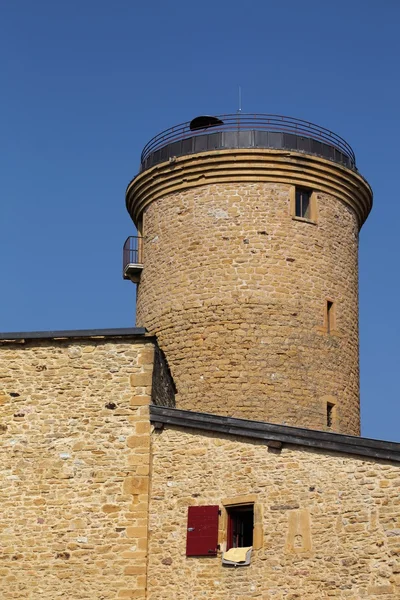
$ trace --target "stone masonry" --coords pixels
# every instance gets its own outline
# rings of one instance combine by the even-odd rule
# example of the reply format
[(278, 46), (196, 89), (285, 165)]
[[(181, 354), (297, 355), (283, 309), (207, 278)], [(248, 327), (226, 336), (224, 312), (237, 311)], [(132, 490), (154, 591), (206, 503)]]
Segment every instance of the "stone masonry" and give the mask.
[[(264, 442), (219, 434), (167, 427), (164, 431), (152, 433), (152, 475), (149, 522), (148, 600), (155, 600), (288, 600), (395, 600), (400, 598), (400, 470), (398, 464), (285, 445), (281, 451), (268, 449)], [(233, 569), (221, 566), (221, 553), (215, 557), (185, 557), (188, 505), (218, 505), (223, 508), (224, 499), (236, 497), (253, 501), (261, 520), (261, 543), (254, 545), (250, 566)], [(226, 532), (222, 528), (220, 538), (221, 548), (226, 538)]]
[(154, 342), (151, 338), (133, 337), (124, 339), (116, 338), (24, 340), (2, 344), (0, 348), (0, 432), (2, 449), (0, 501), (1, 509), (0, 540), (0, 597), (5, 600), (54, 600), (60, 598), (71, 600), (112, 600), (122, 598), (145, 598), (146, 579), (150, 425), (148, 415), (152, 381)]
[[(314, 214), (312, 220), (293, 218), (294, 185), (276, 182), (239, 182), (241, 171), (229, 173), (230, 182), (208, 183), (206, 179), (190, 190), (184, 176), (191, 168), (185, 165), (176, 177), (175, 191), (152, 200), (151, 181), (162, 181), (161, 175), (140, 176), (127, 195), (128, 199), (143, 195), (147, 185), (149, 191), (140, 221), (143, 234), (143, 272), (138, 286), (137, 323), (156, 335), (170, 366), (177, 388), (177, 407), (318, 429), (327, 428), (327, 402), (333, 406), (331, 430), (359, 435), (358, 300), (358, 234), (361, 218), (354, 208), (333, 193), (322, 191), (325, 174), (314, 185)], [(326, 305), (328, 300), (334, 304), (335, 325), (327, 331)], [(309, 185), (306, 168), (297, 178)], [(267, 168), (268, 154), (259, 169)], [(196, 156), (197, 169), (201, 167), (202, 159)], [(348, 170), (342, 168), (340, 176), (346, 176)]]
[[(177, 389), (176, 404), (181, 408), (312, 428), (359, 434), (358, 263), (358, 233), (371, 207), (372, 195), (368, 184), (356, 172), (317, 157), (266, 150), (233, 150), (211, 152), (179, 158), (170, 164), (161, 164), (138, 175), (128, 187), (126, 198), (128, 209), (143, 235), (143, 270), (137, 292), (137, 323), (156, 335), (168, 361)], [(294, 214), (296, 185), (312, 191), (312, 213), (309, 218), (297, 218)], [(334, 317), (328, 328), (327, 302), (333, 306)], [(332, 413), (327, 420), (328, 405)]]
[[(372, 190), (356, 170), (315, 154), (276, 148), (242, 147), (218, 150), (210, 142), (209, 151), (175, 156), (141, 172), (127, 188), (127, 208), (143, 237), (130, 267), (138, 284), (137, 329), (0, 335), (0, 439), (1, 443), (0, 598), (6, 600), (334, 600), (400, 600), (400, 445), (339, 434), (359, 435), (358, 262), (358, 234), (372, 206)], [(230, 546), (251, 546), (252, 554), (249, 566), (222, 566), (222, 553)], [(295, 212), (297, 189), (311, 200), (307, 217)]]

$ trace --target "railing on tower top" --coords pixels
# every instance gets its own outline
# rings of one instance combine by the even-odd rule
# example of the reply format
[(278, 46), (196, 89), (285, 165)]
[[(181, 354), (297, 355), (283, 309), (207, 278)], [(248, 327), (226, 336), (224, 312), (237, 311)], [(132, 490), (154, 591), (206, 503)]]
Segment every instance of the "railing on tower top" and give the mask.
[(125, 272), (126, 267), (129, 265), (142, 265), (142, 236), (129, 236), (126, 240), (123, 247), (123, 272)]
[(215, 119), (221, 120), (220, 124), (214, 125), (199, 129), (190, 129), (190, 122), (186, 122), (167, 129), (154, 137), (147, 143), (142, 152), (141, 157), (142, 166), (151, 154), (168, 144), (208, 133), (256, 130), (260, 131), (286, 133), (297, 135), (330, 145), (340, 151), (349, 159), (351, 166), (355, 169), (356, 161), (354, 151), (348, 143), (341, 137), (329, 130), (304, 120), (280, 115), (238, 113), (234, 114), (218, 115)]

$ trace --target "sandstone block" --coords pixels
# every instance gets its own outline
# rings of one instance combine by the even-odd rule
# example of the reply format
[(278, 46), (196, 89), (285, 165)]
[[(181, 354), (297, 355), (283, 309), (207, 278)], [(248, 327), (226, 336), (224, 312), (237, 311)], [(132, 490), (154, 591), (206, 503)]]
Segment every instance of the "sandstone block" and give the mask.
[(131, 375), (130, 380), (132, 388), (133, 387), (142, 387), (151, 386), (152, 380), (152, 372), (145, 372), (141, 373), (138, 373)]
[(124, 480), (123, 487), (123, 493), (126, 494), (138, 495), (139, 494), (147, 493), (149, 486), (149, 482), (148, 477), (142, 477), (136, 476), (138, 477), (128, 477)]

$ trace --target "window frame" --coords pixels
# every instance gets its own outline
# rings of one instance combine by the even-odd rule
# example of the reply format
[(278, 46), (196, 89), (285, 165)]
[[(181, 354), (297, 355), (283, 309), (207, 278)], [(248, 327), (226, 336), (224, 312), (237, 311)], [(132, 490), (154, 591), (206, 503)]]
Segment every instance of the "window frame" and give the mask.
[[(317, 198), (316, 191), (306, 186), (298, 185), (293, 185), (290, 189), (290, 215), (293, 220), (297, 220), (299, 221), (316, 225), (318, 221)], [(308, 209), (309, 213), (307, 217), (302, 216), (297, 214), (297, 192), (306, 192), (309, 196), (309, 200)]]
[(324, 326), (327, 334), (332, 335), (336, 330), (336, 302), (330, 298), (326, 298), (325, 309)]
[(335, 404), (332, 402), (327, 401), (326, 408), (327, 413), (326, 414), (327, 418), (326, 423), (327, 428), (332, 429), (335, 419)]
[(254, 494), (249, 495), (237, 496), (223, 499), (221, 502), (222, 508), (220, 520), (219, 541), (220, 547), (222, 552), (226, 552), (231, 546), (229, 546), (229, 510), (234, 511), (236, 507), (238, 509), (245, 506), (251, 506), (253, 510), (253, 541), (252, 546), (254, 550), (260, 549), (263, 544), (263, 528), (262, 505), (258, 501), (258, 496)]
[[(253, 546), (254, 532), (254, 503), (234, 505), (226, 507), (227, 513), (227, 532), (226, 549), (228, 550), (232, 548), (245, 547)], [(244, 530), (241, 532), (235, 532), (236, 523), (241, 520), (243, 525), (247, 528), (250, 524), (245, 523), (246, 519), (240, 519), (240, 514), (251, 513), (251, 543), (247, 543), (242, 539), (242, 543), (235, 542), (235, 536), (240, 536), (242, 537), (249, 536), (249, 532)]]
[(327, 395), (322, 397), (321, 398), (321, 411), (323, 414), (322, 429), (326, 431), (337, 431), (339, 427), (340, 423), (339, 424), (340, 418), (339, 409), (337, 399), (337, 397), (333, 395)]

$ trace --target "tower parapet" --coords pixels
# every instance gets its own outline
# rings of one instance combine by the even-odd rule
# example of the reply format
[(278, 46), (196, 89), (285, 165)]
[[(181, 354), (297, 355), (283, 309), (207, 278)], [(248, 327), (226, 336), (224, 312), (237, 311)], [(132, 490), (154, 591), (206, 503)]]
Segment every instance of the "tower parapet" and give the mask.
[(357, 173), (354, 152), (342, 138), (317, 126), (285, 117), (236, 115), (219, 117), (196, 128), (195, 121), (168, 130), (148, 143), (142, 155), (141, 173), (127, 186), (126, 205), (143, 239), (142, 251), (143, 265), (137, 296), (137, 323), (158, 336), (159, 345), (164, 350), (177, 386), (176, 406), (187, 409), (353, 434), (359, 434), (358, 305), (358, 233), (372, 206), (372, 192), (367, 182)]

